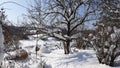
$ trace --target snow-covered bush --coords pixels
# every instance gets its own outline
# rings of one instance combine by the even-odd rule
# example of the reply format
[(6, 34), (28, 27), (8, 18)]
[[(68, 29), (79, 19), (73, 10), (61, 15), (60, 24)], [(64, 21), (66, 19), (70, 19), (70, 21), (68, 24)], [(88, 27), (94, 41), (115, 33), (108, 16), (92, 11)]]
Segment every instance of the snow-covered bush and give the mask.
[(35, 67), (33, 68), (52, 68), (50, 64), (49, 66), (46, 62), (46, 60), (42, 60), (38, 62), (34, 65)]
[(46, 62), (44, 61), (42, 61), (38, 63), (36, 67), (37, 68), (45, 68), (45, 66)]
[(15, 68), (15, 63), (13, 61), (9, 60), (4, 60), (1, 65), (1, 68)]
[(21, 49), (17, 50), (16, 50), (7, 54), (10, 54), (6, 56), (5, 59), (12, 60), (22, 60), (27, 58), (28, 56), (28, 54), (26, 50)]
[[(114, 60), (120, 55), (120, 29), (119, 28), (113, 29), (117, 26), (114, 25), (110, 26), (111, 25), (106, 25), (102, 23), (99, 23), (97, 24), (98, 28), (96, 29), (97, 33), (96, 31), (96, 36), (93, 36), (92, 41), (91, 39), (91, 44), (93, 44), (93, 46), (96, 52), (97, 57), (100, 63), (105, 64), (112, 66), (114, 64)], [(116, 31), (117, 30), (119, 31)]]

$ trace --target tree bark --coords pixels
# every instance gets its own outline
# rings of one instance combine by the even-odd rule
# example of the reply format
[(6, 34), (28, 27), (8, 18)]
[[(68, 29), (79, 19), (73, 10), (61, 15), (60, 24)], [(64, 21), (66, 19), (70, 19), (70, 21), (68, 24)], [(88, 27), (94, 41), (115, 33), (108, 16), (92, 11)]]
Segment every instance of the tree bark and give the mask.
[(65, 54), (69, 54), (70, 52), (69, 48), (70, 44), (70, 41), (68, 39), (65, 43), (64, 41), (64, 52)]

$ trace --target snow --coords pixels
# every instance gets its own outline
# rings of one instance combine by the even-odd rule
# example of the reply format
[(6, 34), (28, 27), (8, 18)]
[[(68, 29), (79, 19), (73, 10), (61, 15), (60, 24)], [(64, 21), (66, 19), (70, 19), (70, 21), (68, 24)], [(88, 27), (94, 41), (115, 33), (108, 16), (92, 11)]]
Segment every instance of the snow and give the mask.
[(48, 68), (120, 68), (120, 67), (111, 67), (103, 64), (99, 64), (94, 51), (92, 50), (81, 50), (73, 48), (71, 48), (77, 51), (74, 51), (71, 53), (67, 55), (64, 54), (64, 50), (61, 48), (56, 47), (57, 44), (59, 46), (60, 45), (60, 41), (57, 41), (50, 39), (48, 41), (44, 41), (40, 40), (38, 42), (38, 47), (40, 47), (40, 51), (36, 52), (38, 53), (37, 58), (36, 56), (35, 49), (34, 49), (36, 42), (35, 40), (22, 40), (20, 41), (22, 48), (26, 50), (28, 53), (29, 51), (29, 56), (28, 58), (24, 60), (20, 60), (16, 61), (12, 60), (11, 61), (15, 66), (15, 68), (42, 68), (42, 64), (43, 66), (45, 63), (45, 67)]
[(54, 36), (59, 38), (65, 40), (65, 38), (59, 34), (54, 33)]
[(50, 53), (50, 51), (47, 46), (43, 46), (40, 48), (40, 52), (43, 53)]
[(109, 25), (108, 27), (108, 32), (111, 32), (112, 30), (112, 29)]
[(116, 34), (114, 33), (112, 33), (111, 35), (111, 39), (114, 43), (117, 39), (116, 38)]
[[(92, 61), (94, 60), (98, 60), (94, 57), (96, 56), (92, 54), (94, 54), (94, 51), (92, 50), (81, 50), (77, 53), (74, 54), (64, 55), (63, 50), (56, 50), (51, 53), (50, 54), (50, 55), (45, 56), (48, 58), (49, 57), (48, 61), (47, 62), (48, 64), (49, 62), (51, 66), (52, 64), (52, 68), (94, 68), (98, 67), (99, 68), (104, 67), (109, 68), (109, 66), (101, 65), (99, 65), (97, 61)], [(97, 66), (96, 64), (97, 62)]]
[(120, 29), (115, 26), (113, 28), (114, 32), (110, 35), (112, 41), (115, 42), (115, 41), (119, 40), (120, 36)]

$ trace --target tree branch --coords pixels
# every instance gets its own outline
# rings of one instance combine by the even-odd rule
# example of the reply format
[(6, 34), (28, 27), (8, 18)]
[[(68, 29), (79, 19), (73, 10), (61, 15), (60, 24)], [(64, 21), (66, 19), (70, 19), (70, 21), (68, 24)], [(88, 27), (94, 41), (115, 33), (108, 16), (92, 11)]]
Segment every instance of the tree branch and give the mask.
[[(90, 12), (91, 14), (91, 11), (89, 12), (90, 5), (88, 5), (88, 6), (83, 17), (81, 19), (79, 23), (73, 27), (70, 31), (71, 32), (80, 25), (84, 23), (84, 21), (88, 15)], [(76, 18), (76, 20), (77, 20), (77, 19)]]

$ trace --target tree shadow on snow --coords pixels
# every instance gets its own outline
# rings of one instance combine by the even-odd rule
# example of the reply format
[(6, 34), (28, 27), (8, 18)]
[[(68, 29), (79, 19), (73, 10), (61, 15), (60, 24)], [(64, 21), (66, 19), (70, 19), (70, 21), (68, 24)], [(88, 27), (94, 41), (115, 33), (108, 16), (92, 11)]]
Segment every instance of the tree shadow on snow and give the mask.
[(58, 65), (67, 64), (77, 62), (89, 62), (89, 59), (94, 58), (92, 54), (85, 52), (81, 52), (79, 53), (75, 53), (77, 54), (70, 55), (66, 57), (59, 59), (60, 63), (58, 63)]
[(93, 58), (92, 54), (85, 52), (81, 52), (79, 53), (78, 53), (74, 55), (69, 57), (69, 59), (72, 58), (77, 58), (78, 61), (83, 62), (81, 61), (86, 61), (91, 58)]

